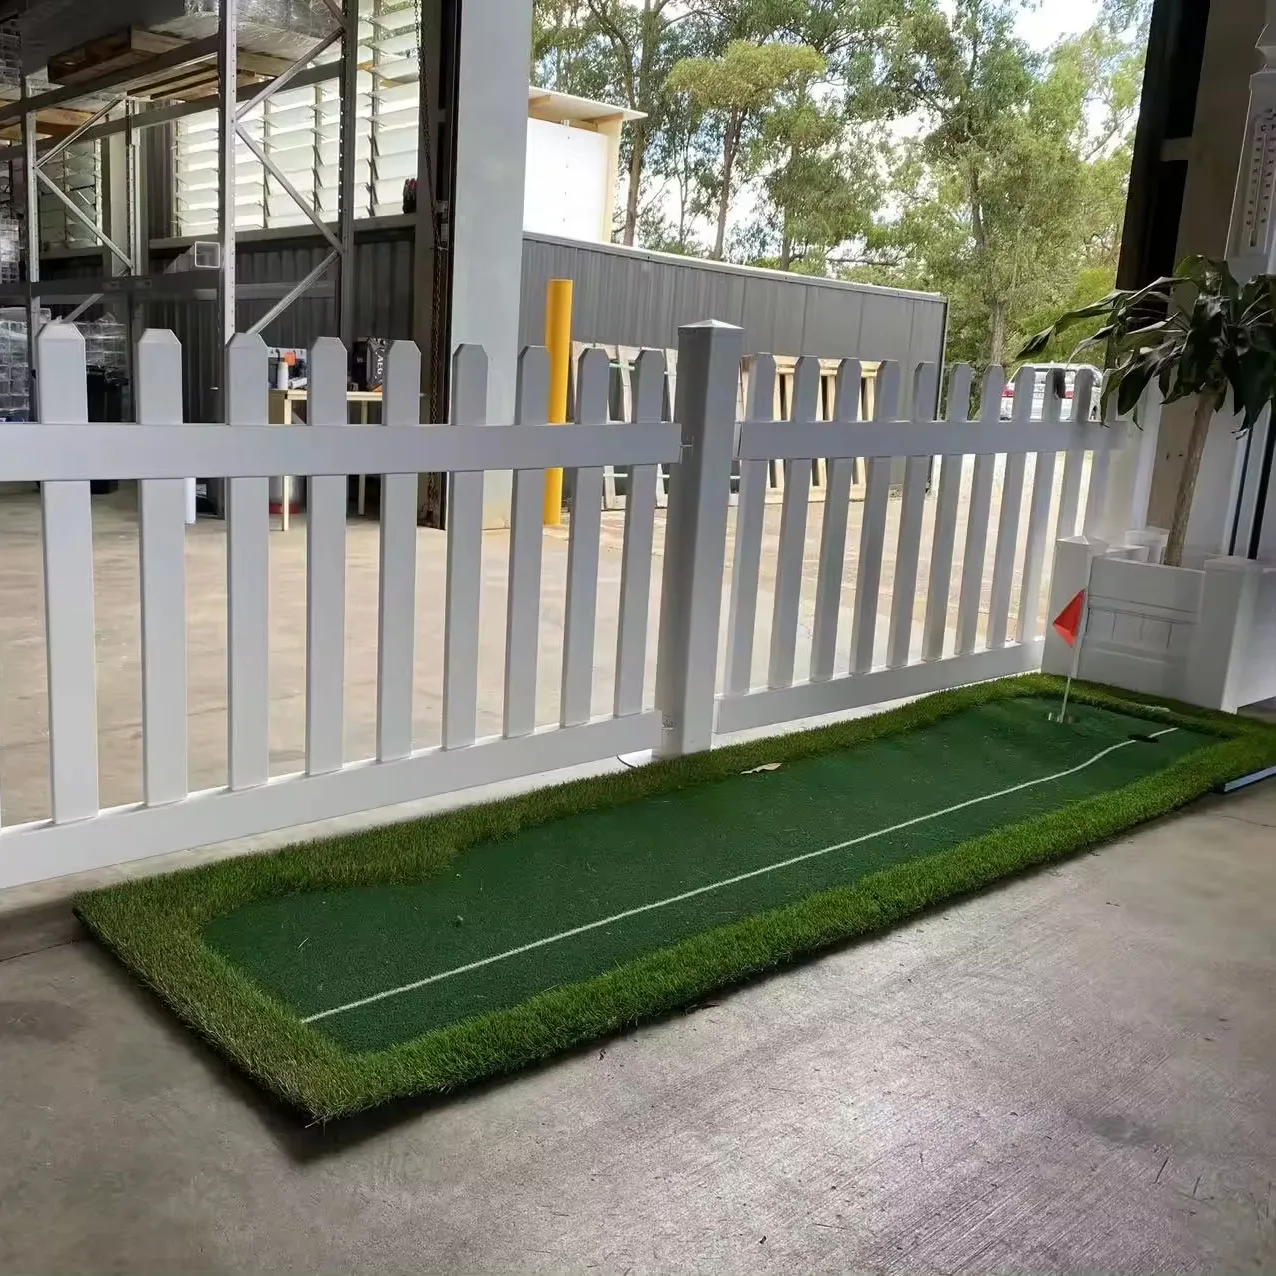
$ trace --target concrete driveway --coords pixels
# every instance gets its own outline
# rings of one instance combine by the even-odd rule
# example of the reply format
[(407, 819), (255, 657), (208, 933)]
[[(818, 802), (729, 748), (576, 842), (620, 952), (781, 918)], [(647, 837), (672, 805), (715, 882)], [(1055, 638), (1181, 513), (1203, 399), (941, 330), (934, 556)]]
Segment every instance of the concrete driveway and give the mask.
[(817, 961), (500, 1084), (344, 1125), (306, 1129), (268, 1105), (166, 1016), (91, 943), (77, 941), (0, 964), (0, 1272), (279, 1273), (512, 1271), (1233, 1272), (1276, 1270), (1276, 783), (1230, 799), (1207, 799), (1180, 817)]

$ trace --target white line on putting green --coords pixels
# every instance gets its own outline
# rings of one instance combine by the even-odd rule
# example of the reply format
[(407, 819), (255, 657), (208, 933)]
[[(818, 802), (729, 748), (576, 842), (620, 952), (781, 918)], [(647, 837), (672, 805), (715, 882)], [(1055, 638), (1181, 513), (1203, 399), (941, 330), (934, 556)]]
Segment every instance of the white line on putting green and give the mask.
[[(1128, 739), (1104, 749), (1083, 763), (1063, 771), (1025, 782), (956, 804), (844, 841), (603, 918), (428, 977), (304, 1017), (301, 1022), (312, 1023), (420, 989), (435, 983), (652, 911), (879, 838), (964, 809), (1077, 774), (1111, 754), (1136, 742)], [(1166, 728), (1149, 734), (1152, 739), (1173, 733), (1178, 728)]]

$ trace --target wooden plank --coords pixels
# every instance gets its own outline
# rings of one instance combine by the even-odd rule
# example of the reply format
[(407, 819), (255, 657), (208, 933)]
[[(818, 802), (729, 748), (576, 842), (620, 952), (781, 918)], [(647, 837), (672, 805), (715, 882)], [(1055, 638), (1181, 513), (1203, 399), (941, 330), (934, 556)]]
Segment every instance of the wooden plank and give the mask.
[[(513, 483), (508, 585), (503, 710), (503, 732), (507, 739), (532, 734), (536, 725), (537, 687), (542, 569), (545, 476), (543, 470), (522, 470), (514, 472)], [(538, 427), (547, 423), (550, 368), (548, 351), (542, 346), (524, 348), (520, 354), (516, 386), (516, 419), (521, 427)]]
[[(412, 473), (381, 475), (380, 522), (377, 758), (381, 763), (408, 756), (412, 752), (415, 660), (418, 474)], [(421, 355), (413, 341), (394, 341), (387, 350), (382, 427), (420, 427), (421, 404), (420, 393)]]
[[(264, 784), (269, 777), (269, 617), (268, 596), (269, 478), (262, 476), (277, 471), (264, 469), (255, 477), (231, 477), (226, 485), (228, 617), (229, 783), (233, 790)], [(268, 361), (266, 348), (260, 337), (237, 333), (228, 344), (226, 355), (227, 411), (231, 444), (238, 429), (265, 425), (268, 412)], [(196, 473), (220, 473), (197, 465), (192, 467)]]
[[(1014, 571), (1017, 555), (1026, 461), (1026, 454), (1021, 450), (1006, 455), (989, 608), (989, 648), (1001, 648), (1007, 640)], [(1022, 367), (1016, 376), (1012, 424), (1020, 427), (1026, 437), (1031, 416), (1036, 373), (1032, 368)]]
[[(45, 483), (41, 496), (43, 542), (52, 817), (56, 824), (95, 817), (99, 811), (95, 620), (92, 517), (88, 482)], [(71, 325), (47, 324), (38, 337), (41, 421), (72, 425), (87, 422), (87, 386), (83, 336)]]
[[(882, 566), (889, 498), (891, 461), (890, 456), (873, 456), (867, 464), (867, 492), (860, 539), (851, 638), (851, 672), (857, 674), (867, 673), (873, 667)], [(892, 361), (882, 364), (876, 381), (875, 418), (878, 422), (894, 420), (898, 409), (900, 370), (898, 363)]]
[[(772, 688), (791, 685), (794, 674), (808, 507), (811, 483), (811, 458), (785, 461), (785, 480), (773, 606), (768, 684)], [(818, 359), (803, 357), (796, 364), (789, 403), (791, 422), (803, 423), (817, 418), (820, 369)]]
[[(851, 458), (838, 458), (828, 465), (814, 616), (810, 679), (814, 681), (828, 680), (833, 675), (844, 578), (849, 505), (856, 461)], [(838, 367), (832, 415), (833, 421), (849, 424), (858, 421), (862, 389), (862, 366), (859, 360), (845, 359)]]
[[(1065, 539), (1076, 534), (1085, 457), (1085, 447), (1078, 445), (1066, 450), (1056, 536)], [(1096, 380), (1092, 369), (1083, 369), (1077, 373), (1074, 385), (1073, 408), (1073, 421), (1088, 422), (1096, 387)]]
[[(1015, 634), (1016, 641), (1021, 643), (1035, 637), (1041, 601), (1041, 589), (1047, 546), (1048, 524), (1053, 495), (1058, 453), (1046, 452), (1036, 454), (1028, 525), (1025, 542), (1024, 561)], [(1043, 400), (1043, 425), (1048, 426), (1059, 417), (1063, 402), (1047, 387)]]
[[(995, 469), (995, 454), (977, 453), (974, 461), (958, 608), (956, 654), (960, 656), (973, 652), (978, 638), (978, 629)], [(980, 417), (983, 423), (999, 420), (1001, 398), (1005, 383), (1004, 370), (995, 364), (986, 373), (981, 400)]]
[[(953, 561), (964, 457), (949, 454), (942, 459), (937, 497), (926, 611), (923, 629), (922, 660), (940, 660), (944, 654), (948, 610), (951, 593)], [(949, 381), (947, 412), (947, 420), (955, 430), (967, 421), (973, 374), (969, 364), (954, 365)]]
[[(141, 586), (142, 715), (144, 798), (149, 805), (182, 800), (188, 794), (186, 562), (186, 485), (183, 479), (143, 480), (139, 494), (139, 530)], [(138, 423), (163, 428), (183, 420), (182, 352), (179, 341), (170, 330), (149, 329), (138, 342), (136, 363)]]
[[(763, 459), (741, 461), (728, 623), (728, 638), (725, 689), (727, 695), (744, 695), (750, 691), (767, 483), (767, 462)], [(775, 364), (770, 354), (756, 354), (749, 362), (748, 402), (745, 413), (748, 420), (769, 420), (774, 412), (775, 390)]]
[(1115, 395), (1110, 404), (1105, 428), (1094, 447), (1083, 524), (1083, 534), (1088, 538), (1098, 538), (1104, 529), (1113, 440), (1117, 425)]
[[(575, 469), (569, 538), (560, 711), (560, 722), (563, 728), (583, 724), (591, 718), (599, 556), (601, 531), (602, 467)], [(610, 359), (602, 349), (587, 349), (578, 363), (576, 420), (583, 425), (604, 423), (608, 417)]]
[[(313, 475), (307, 489), (307, 649), (306, 770), (311, 776), (339, 770), (344, 763), (344, 700), (345, 696), (347, 475)], [(349, 361), (342, 341), (331, 337), (318, 337), (309, 351), (307, 428), (348, 426), (348, 411), (345, 396)]]
[[(653, 551), (657, 472), (655, 465), (631, 468), (627, 493), (618, 626), (614, 712), (617, 717), (640, 713), (643, 707)], [(660, 421), (662, 415), (665, 369), (664, 354), (658, 350), (647, 350), (639, 354), (634, 364), (629, 406), (632, 423), (641, 429)]]
[[(887, 665), (898, 668), (909, 662), (919, 569), (919, 563), (927, 487), (933, 458), (928, 456), (912, 456), (906, 461), (887, 648)], [(912, 404), (915, 423), (930, 418), (935, 400), (937, 371), (935, 364), (924, 362), (915, 369)]]
[[(446, 750), (471, 746), (477, 737), (478, 643), (482, 576), (482, 526), (484, 473), (474, 471), (451, 473), (447, 511), (447, 578), (446, 582), (442, 722), (442, 742)], [(451, 428), (480, 424), (486, 419), (488, 360), (481, 346), (463, 343), (453, 356)]]

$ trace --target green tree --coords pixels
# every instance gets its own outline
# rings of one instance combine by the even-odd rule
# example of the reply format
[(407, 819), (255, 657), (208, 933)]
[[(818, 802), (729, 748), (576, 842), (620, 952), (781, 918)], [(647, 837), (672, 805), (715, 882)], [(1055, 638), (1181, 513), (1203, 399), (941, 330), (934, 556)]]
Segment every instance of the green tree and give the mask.
[(771, 233), (767, 237), (775, 246), (773, 266), (781, 270), (797, 269), (812, 274), (826, 274), (828, 253), (839, 245), (866, 232), (879, 205), (880, 189), (871, 148), (850, 143), (843, 110), (839, 102), (821, 102), (803, 88), (766, 115), (757, 149), (770, 163), (761, 180), (766, 198), (761, 220)]
[(729, 208), (741, 180), (749, 175), (751, 153), (761, 137), (768, 114), (774, 110), (784, 89), (803, 88), (827, 69), (826, 60), (811, 47), (773, 41), (761, 45), (734, 39), (720, 56), (683, 58), (672, 70), (668, 83), (674, 91), (685, 92), (703, 113), (718, 138), (720, 159), (714, 179), (716, 190), (716, 227), (711, 259), (722, 260), (724, 256)]
[(1009, 345), (1028, 333), (1027, 317), (1075, 290), (1080, 270), (1114, 270), (1128, 161), (1123, 149), (1137, 101), (1131, 48), (1102, 24), (1039, 55), (1015, 36), (1014, 22), (1021, 5), (1005, 0), (954, 0), (948, 7), (916, 7), (909, 34), (918, 58), (916, 90), (925, 121), (919, 139), (898, 145), (890, 181), (898, 212), (865, 241), (873, 278), (942, 290), (950, 296), (950, 351), (982, 365), (1003, 362)]
[(625, 128), (622, 158), (625, 165), (625, 199), (621, 230), (622, 243), (634, 244), (650, 151), (668, 126), (674, 90), (670, 83), (670, 71), (679, 60), (699, 50), (703, 32), (699, 12), (669, 0), (641, 0), (641, 4), (620, 0), (585, 0), (588, 24), (597, 37), (596, 62), (603, 86), (594, 96), (619, 97), (622, 104), (644, 115)]

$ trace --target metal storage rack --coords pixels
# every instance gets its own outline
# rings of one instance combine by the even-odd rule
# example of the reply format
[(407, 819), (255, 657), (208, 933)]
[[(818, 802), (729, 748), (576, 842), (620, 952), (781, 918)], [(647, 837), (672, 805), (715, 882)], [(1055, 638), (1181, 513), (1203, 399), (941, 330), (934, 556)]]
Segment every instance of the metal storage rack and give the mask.
[[(22, 210), (21, 242), (27, 277), (18, 277), (14, 222), (0, 223), (0, 307), (8, 308), (5, 339), (14, 341), (15, 306), (26, 310), (27, 368), (35, 371), (35, 335), (47, 306), (73, 307), (61, 317), (73, 321), (97, 303), (114, 303), (127, 329), (142, 325), (146, 301), (177, 299), (218, 303), (223, 340), (235, 333), (235, 257), (235, 146), (239, 138), (321, 232), (330, 250), (317, 268), (282, 291), (252, 329), (259, 331), (328, 273), (334, 273), (340, 334), (348, 346), (353, 336), (353, 289), (347, 286), (345, 266), (353, 254), (356, 83), (359, 41), (359, 0), (171, 0), (183, 17), (166, 29), (120, 27), (89, 57), (83, 47), (50, 62), (48, 76), (33, 69), (22, 29), (47, 18), (77, 30), (101, 9), (95, 0), (0, 0), (0, 144), (0, 163), (7, 162), (10, 200)], [(139, 214), (142, 180), (139, 143), (142, 131), (214, 107), (219, 114), (217, 267), (155, 272), (149, 268), (146, 233)], [(245, 115), (285, 86), (298, 87), (340, 78), (337, 217), (334, 229), (296, 188), (243, 125)], [(103, 274), (90, 278), (41, 279), (41, 220), (58, 215), (105, 249)], [(101, 209), (78, 195), (92, 179), (66, 156), (71, 144), (87, 141), (109, 143), (112, 171)], [(273, 23), (297, 36), (299, 47), (287, 57), (270, 56), (243, 43), (254, 31)], [(335, 46), (341, 55), (335, 61), (314, 61)], [(126, 23), (128, 5), (120, 4), (119, 22)], [(126, 349), (136, 333), (124, 331)], [(66, 82), (49, 83), (55, 73)]]

